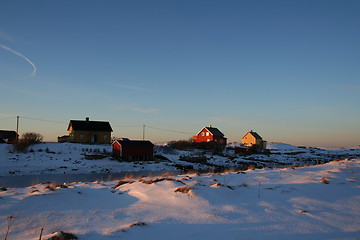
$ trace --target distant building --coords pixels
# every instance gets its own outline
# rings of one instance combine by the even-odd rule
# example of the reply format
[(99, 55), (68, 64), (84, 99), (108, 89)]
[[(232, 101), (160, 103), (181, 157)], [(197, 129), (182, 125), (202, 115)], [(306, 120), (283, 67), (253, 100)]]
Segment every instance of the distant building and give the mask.
[(256, 153), (256, 151), (250, 147), (240, 146), (235, 146), (234, 148), (234, 152), (235, 154), (248, 155), (255, 153)]
[(196, 143), (208, 143), (205, 145), (212, 146), (211, 148), (218, 150), (224, 150), (226, 146), (227, 142), (227, 138), (225, 138), (223, 133), (218, 129), (210, 125), (210, 126), (202, 128), (197, 134), (192, 137), (195, 144)]
[(58, 136), (58, 142), (61, 143), (65, 142), (69, 142), (70, 138), (69, 135), (65, 135), (61, 136)]
[(242, 137), (242, 141), (241, 145), (245, 147), (250, 147), (254, 149), (255, 151), (259, 151), (261, 152), (265, 150), (266, 148), (266, 144), (267, 142), (263, 140), (261, 136), (255, 132), (253, 132), (252, 130), (248, 132)]
[[(75, 143), (98, 144), (111, 144), (111, 135), (112, 129), (109, 122), (103, 121), (90, 121), (87, 116), (86, 120), (70, 120), (67, 130), (69, 134), (68, 141)], [(65, 140), (67, 136), (62, 136), (59, 140)]]
[(112, 143), (112, 147), (113, 157), (124, 161), (144, 161), (153, 160), (154, 156), (154, 144), (149, 141), (145, 140), (130, 140), (126, 138), (123, 138), (116, 140)]
[(0, 131), (0, 143), (5, 143), (12, 144), (16, 143), (17, 140), (19, 135), (15, 132), (17, 131), (1, 130)]

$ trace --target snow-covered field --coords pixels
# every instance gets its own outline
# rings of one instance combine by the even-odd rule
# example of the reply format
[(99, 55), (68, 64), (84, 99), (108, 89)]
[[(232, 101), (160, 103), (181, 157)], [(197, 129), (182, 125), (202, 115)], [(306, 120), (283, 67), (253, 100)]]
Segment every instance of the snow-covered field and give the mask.
[[(128, 171), (137, 171), (144, 170), (145, 167), (137, 163), (120, 162), (114, 160), (110, 157), (106, 157), (102, 159), (92, 160), (85, 159), (85, 155), (106, 154), (110, 156), (112, 149), (110, 145), (91, 145), (68, 143), (42, 143), (34, 145), (29, 148), (27, 153), (17, 153), (12, 151), (12, 145), (0, 144), (0, 161), (1, 165), (0, 172), (0, 176), (29, 175), (54, 174), (92, 174)], [(159, 170), (165, 167), (157, 162), (150, 162), (147, 166), (147, 170)]]
[[(143, 171), (168, 172), (178, 171), (183, 166), (189, 167), (196, 170), (212, 170), (220, 167), (225, 168), (234, 168), (238, 169), (243, 168), (244, 164), (250, 164), (260, 167), (266, 166), (279, 167), (293, 165), (306, 165), (324, 162), (335, 159), (356, 158), (360, 158), (360, 148), (348, 149), (332, 149), (332, 150), (312, 148), (302, 148), (282, 143), (270, 143), (268, 147), (271, 151), (271, 154), (256, 154), (248, 156), (233, 156), (230, 149), (227, 156), (211, 155), (204, 155), (208, 159), (206, 164), (192, 163), (180, 160), (180, 156), (192, 155), (197, 153), (186, 151), (171, 150), (167, 147), (158, 146), (156, 154), (163, 156), (155, 161), (145, 163), (141, 162), (119, 162), (111, 158), (111, 146), (107, 145), (90, 145), (67, 143), (43, 143), (30, 146), (27, 153), (17, 153), (12, 151), (12, 145), (0, 144), (0, 184), (2, 176), (47, 175), (74, 174), (110, 174), (131, 171), (129, 172)], [(110, 155), (102, 159), (94, 160), (86, 159), (84, 155), (105, 154)]]
[(161, 177), (126, 179), (122, 181), (69, 183), (64, 185), (40, 184), (24, 188), (9, 188), (0, 190), (0, 237), (4, 238), (10, 217), (13, 221), (7, 239), (39, 239), (41, 229), (43, 228), (43, 239), (48, 239), (62, 231), (73, 234), (80, 239), (92, 240), (107, 239), (259, 239), (342, 239), (351, 240), (360, 239), (360, 159), (335, 161), (315, 166), (293, 168), (259, 169), (220, 174), (184, 175)]

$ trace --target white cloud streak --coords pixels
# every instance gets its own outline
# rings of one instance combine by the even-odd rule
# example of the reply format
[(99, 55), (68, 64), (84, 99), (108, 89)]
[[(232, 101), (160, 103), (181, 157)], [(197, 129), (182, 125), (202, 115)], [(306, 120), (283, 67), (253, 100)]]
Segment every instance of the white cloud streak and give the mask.
[(21, 57), (22, 58), (30, 64), (31, 64), (33, 68), (33, 72), (29, 75), (29, 77), (33, 77), (36, 74), (37, 70), (37, 69), (34, 63), (33, 63), (26, 57), (22, 54), (4, 45), (0, 44), (0, 48), (2, 48), (16, 55)]

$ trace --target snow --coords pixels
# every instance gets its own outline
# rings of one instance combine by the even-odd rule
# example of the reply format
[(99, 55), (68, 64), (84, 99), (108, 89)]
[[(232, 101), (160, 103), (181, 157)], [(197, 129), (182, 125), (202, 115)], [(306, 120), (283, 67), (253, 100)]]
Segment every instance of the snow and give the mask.
[[(30, 175), (53, 174), (91, 174), (108, 173), (113, 172), (136, 171), (141, 171), (146, 170), (144, 167), (135, 163), (119, 162), (114, 160), (110, 157), (105, 157), (104, 159), (92, 160), (85, 159), (85, 154), (89, 155), (96, 154), (104, 154), (111, 155), (112, 149), (110, 145), (93, 145), (66, 143), (43, 143), (30, 146), (28, 153), (16, 153), (12, 151), (12, 145), (0, 144), (0, 161), (1, 163), (0, 176), (19, 175)], [(163, 170), (164, 166), (153, 161), (147, 170)]]
[[(164, 239), (298, 239), (360, 239), (360, 193), (359, 189), (360, 159), (335, 161), (325, 164), (307, 167), (247, 170), (243, 172), (211, 173), (201, 175), (195, 174), (127, 179), (121, 185), (114, 188), (119, 181), (76, 182), (55, 187), (55, 185), (39, 184), (23, 188), (9, 188), (5, 191), (0, 191), (0, 236), (4, 236), (7, 225), (7, 216), (14, 215), (14, 222), (10, 230), (9, 239), (38, 239), (42, 227), (44, 231), (43, 239), (47, 239), (62, 231), (74, 234), (80, 239)], [(185, 186), (189, 191), (181, 192), (176, 190)], [(321, 183), (321, 178), (326, 178), (330, 184)]]
[[(168, 172), (177, 173), (184, 170), (211, 171), (221, 171), (225, 169), (247, 169), (250, 165), (258, 168), (267, 167), (300, 166), (317, 164), (327, 162), (336, 159), (351, 159), (360, 157), (360, 148), (348, 149), (325, 149), (298, 147), (282, 143), (269, 143), (270, 154), (255, 154), (248, 156), (236, 155), (230, 151), (222, 155), (213, 155), (199, 151), (182, 151), (169, 148), (169, 146), (156, 146), (156, 160), (148, 162), (120, 162), (112, 159), (111, 154), (112, 149), (110, 145), (91, 145), (67, 143), (42, 143), (30, 146), (26, 153), (18, 153), (14, 152), (11, 145), (4, 144), (0, 144), (0, 185), (11, 186), (23, 186), (44, 181), (73, 181), (93, 181), (99, 179), (111, 179), (115, 177), (121, 177), (128, 174), (138, 175), (159, 174)], [(180, 158), (183, 156), (200, 156), (206, 159), (206, 163), (199, 163), (188, 161)], [(86, 159), (87, 155), (104, 155), (103, 159)], [(21, 180), (23, 184), (17, 183)], [(23, 178), (18, 178), (18, 176), (23, 176)], [(13, 185), (9, 185), (12, 181)]]
[(267, 149), (273, 150), (286, 151), (298, 151), (300, 148), (289, 144), (283, 143), (269, 142), (271, 143), (267, 143)]
[[(105, 154), (111, 152), (111, 145), (88, 145), (64, 143), (42, 143), (31, 147), (27, 153), (14, 153), (10, 145), (0, 143), (0, 184), (6, 188), (0, 188), (0, 236), (5, 237), (9, 216), (13, 216), (14, 223), (11, 227), (8, 239), (39, 239), (40, 231), (44, 230), (42, 239), (46, 239), (66, 233), (72, 233), (80, 239), (180, 239), (222, 239), (360, 239), (360, 187), (359, 183), (360, 169), (360, 149), (326, 149), (297, 147), (282, 143), (270, 143), (271, 154), (256, 154), (248, 156), (204, 155), (207, 159), (206, 163), (192, 163), (180, 160), (180, 156), (198, 156), (199, 152), (169, 150), (167, 146), (158, 146), (156, 154), (162, 158), (152, 162), (118, 162), (108, 156), (102, 159), (90, 160), (85, 158), (85, 154)], [(5, 184), (5, 179), (15, 182), (28, 177), (35, 176), (50, 180), (50, 176), (61, 176), (117, 173), (127, 171), (134, 173), (146, 170), (152, 173), (140, 178), (135, 174), (119, 180), (77, 181), (50, 183), (29, 182), (22, 187), (15, 188)], [(238, 169), (221, 173), (163, 175), (159, 173), (175, 171), (178, 166), (190, 166), (198, 170), (210, 170), (220, 167)], [(253, 170), (243, 170), (246, 165), (258, 166)]]

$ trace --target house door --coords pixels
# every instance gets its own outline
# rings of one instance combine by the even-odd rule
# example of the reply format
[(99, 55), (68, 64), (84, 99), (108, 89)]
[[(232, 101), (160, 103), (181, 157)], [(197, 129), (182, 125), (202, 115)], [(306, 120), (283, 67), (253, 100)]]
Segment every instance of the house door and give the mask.
[(91, 135), (91, 143), (97, 143), (97, 136), (98, 135), (95, 134)]

